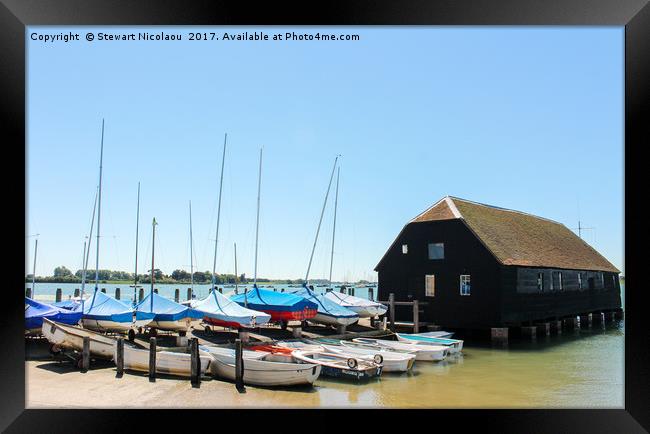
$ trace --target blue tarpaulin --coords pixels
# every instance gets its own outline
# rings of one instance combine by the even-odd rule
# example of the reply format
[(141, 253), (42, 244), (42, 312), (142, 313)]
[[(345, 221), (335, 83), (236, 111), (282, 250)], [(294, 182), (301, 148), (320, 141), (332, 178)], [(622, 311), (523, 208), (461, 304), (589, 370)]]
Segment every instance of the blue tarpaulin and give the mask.
[(157, 294), (150, 292), (141, 302), (136, 305), (136, 311), (137, 319), (148, 319), (147, 315), (153, 315), (153, 321), (176, 321), (185, 318), (192, 318), (199, 319), (203, 317), (203, 313), (195, 310), (187, 306), (182, 305)]
[(64, 323), (64, 324), (75, 325), (80, 321), (82, 314), (80, 311), (75, 312), (47, 304), (39, 302), (25, 296), (25, 329), (28, 330), (38, 329), (42, 327), (43, 322), (43, 318), (47, 318), (53, 321)]

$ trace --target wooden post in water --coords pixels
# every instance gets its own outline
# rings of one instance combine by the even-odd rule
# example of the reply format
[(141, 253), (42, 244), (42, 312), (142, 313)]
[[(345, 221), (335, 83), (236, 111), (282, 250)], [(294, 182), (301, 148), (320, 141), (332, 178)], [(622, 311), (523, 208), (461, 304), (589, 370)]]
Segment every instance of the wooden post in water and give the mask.
[(79, 297), (80, 293), (80, 292), (79, 288), (75, 288), (74, 293), (74, 297), (76, 297), (74, 298)]
[(245, 390), (243, 379), (244, 373), (243, 347), (241, 339), (236, 339), (235, 343), (236, 345), (236, 372), (235, 370), (236, 378), (236, 389), (242, 394)]
[(115, 299), (120, 300), (121, 295), (120, 288), (116, 288), (115, 291)]
[(120, 378), (123, 376), (124, 362), (124, 339), (119, 337), (116, 344), (117, 346), (116, 364), (117, 370), (116, 378)]
[(180, 291), (177, 287), (177, 289), (175, 289), (174, 298), (174, 300), (177, 304), (179, 301), (179, 299)]
[(55, 297), (55, 302), (61, 302), (62, 298), (62, 289), (57, 287)]
[(374, 301), (374, 292), (373, 288), (369, 288), (368, 291), (368, 296), (369, 300)]
[(158, 288), (155, 288), (154, 291), (154, 293), (158, 294)]
[(139, 290), (139, 301), (143, 301), (142, 300), (144, 297), (144, 290), (145, 289), (141, 288)]
[(84, 336), (83, 338), (82, 357), (82, 366), (81, 368), (84, 373), (88, 371), (90, 362), (90, 340), (89, 336)]
[(101, 292), (104, 293), (106, 293), (106, 289), (105, 288), (101, 288)]
[(25, 291), (26, 297), (31, 298), (32, 298), (32, 292), (31, 288), (26, 288), (26, 293)]
[(419, 304), (418, 300), (414, 300), (413, 303), (413, 320), (414, 324), (413, 331), (415, 334), (419, 333)]
[(187, 288), (187, 300), (191, 300), (192, 298), (192, 290), (191, 288)]
[(192, 387), (200, 387), (200, 360), (198, 348), (198, 338), (192, 338), (190, 342), (191, 364), (191, 375), (190, 377)]
[(395, 330), (395, 310), (394, 297), (395, 299), (394, 293), (390, 293), (389, 296), (389, 314), (390, 326), (390, 330), (394, 332)]
[(155, 336), (150, 338), (149, 365), (149, 382), (155, 382), (156, 372), (156, 340)]

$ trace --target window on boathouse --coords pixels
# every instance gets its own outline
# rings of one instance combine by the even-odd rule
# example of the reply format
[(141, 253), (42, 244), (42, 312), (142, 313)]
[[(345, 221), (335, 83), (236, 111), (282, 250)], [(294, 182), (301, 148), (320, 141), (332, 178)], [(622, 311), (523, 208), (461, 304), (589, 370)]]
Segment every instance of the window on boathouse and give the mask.
[(432, 243), (428, 244), (428, 258), (432, 260), (440, 259), (444, 259), (444, 244), (442, 243)]
[(429, 297), (434, 297), (435, 295), (435, 275), (426, 275), (425, 278), (425, 295)]
[(408, 246), (407, 244), (403, 244), (402, 247), (402, 254), (407, 254), (408, 252)]
[(471, 275), (460, 275), (460, 295), (463, 296), (467, 296), (471, 295), (470, 276)]

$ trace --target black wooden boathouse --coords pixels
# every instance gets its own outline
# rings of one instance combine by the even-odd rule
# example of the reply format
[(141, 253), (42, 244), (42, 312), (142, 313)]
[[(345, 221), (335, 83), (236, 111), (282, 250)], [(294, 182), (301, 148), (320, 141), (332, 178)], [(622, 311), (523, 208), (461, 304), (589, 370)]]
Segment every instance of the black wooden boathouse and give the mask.
[[(377, 266), (379, 299), (387, 300), (390, 292), (395, 294), (395, 301), (426, 301), (420, 320), (450, 328), (467, 329), (516, 326), (590, 313), (615, 311), (621, 308), (619, 272), (610, 262), (565, 226), (557, 222), (517, 211), (482, 204), (448, 196), (439, 201), (405, 225)], [(413, 315), (409, 309), (397, 306), (396, 320), (410, 321)]]

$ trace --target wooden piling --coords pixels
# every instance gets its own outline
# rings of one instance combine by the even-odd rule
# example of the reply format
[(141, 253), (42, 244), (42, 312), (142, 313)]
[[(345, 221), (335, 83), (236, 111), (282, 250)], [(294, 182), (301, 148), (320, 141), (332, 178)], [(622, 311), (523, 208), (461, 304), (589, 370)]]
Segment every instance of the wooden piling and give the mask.
[(101, 292), (104, 293), (106, 293), (106, 288), (101, 288)]
[(389, 314), (390, 326), (390, 330), (394, 332), (395, 330), (395, 301), (394, 299), (395, 297), (394, 293), (390, 293), (389, 296)]
[(154, 293), (158, 294), (158, 288), (155, 288), (154, 291)]
[(139, 296), (138, 301), (142, 301), (142, 300), (144, 297), (144, 289), (142, 288), (139, 289), (139, 294), (138, 294)]
[(123, 375), (124, 365), (124, 338), (118, 338), (116, 343), (117, 347), (116, 361), (117, 373), (116, 377), (120, 379)]
[(90, 339), (88, 336), (84, 336), (83, 338), (82, 357), (82, 364), (81, 369), (84, 373), (88, 371), (90, 363)]
[(26, 288), (25, 294), (27, 296), (25, 297), (32, 298), (32, 292), (31, 288)]
[(243, 347), (241, 339), (236, 339), (235, 343), (236, 347), (235, 351), (236, 359), (236, 377), (235, 379), (236, 387), (239, 392), (243, 392), (245, 390), (243, 381), (244, 373)]
[(74, 292), (74, 296), (75, 298), (80, 296), (80, 290), (79, 288), (75, 288)]
[(61, 302), (62, 298), (62, 290), (61, 288), (57, 288), (56, 290), (55, 297), (55, 302)]
[(200, 360), (198, 346), (198, 338), (192, 338), (190, 342), (191, 364), (191, 374), (190, 378), (192, 387), (199, 387), (200, 383), (201, 371), (200, 366), (201, 361)]
[(509, 335), (509, 330), (506, 326), (501, 328), (491, 328), (491, 339), (493, 343), (507, 343)]
[(533, 326), (522, 326), (521, 329), (521, 335), (529, 338), (533, 340), (535, 340), (537, 335), (537, 327)]
[(149, 360), (149, 382), (155, 382), (156, 374), (156, 346), (157, 346), (155, 337), (150, 337)]
[(555, 333), (559, 335), (562, 334), (562, 321), (556, 320), (558, 321), (553, 321), (549, 324), (551, 325), (551, 330), (555, 332)]
[(548, 322), (544, 323), (537, 324), (537, 332), (541, 335), (546, 336), (550, 336), (551, 332), (551, 328), (550, 325), (552, 325)]
[(174, 298), (174, 300), (177, 304), (179, 301), (180, 291), (177, 287), (177, 289), (175, 289)]
[(191, 288), (187, 288), (187, 300), (191, 300), (192, 298), (192, 290)]
[(413, 333), (419, 333), (419, 304), (418, 300), (414, 300), (413, 303), (413, 321), (414, 325), (413, 329)]
[(373, 288), (369, 288), (368, 291), (368, 296), (369, 300), (374, 301), (374, 292)]
[(115, 291), (115, 299), (120, 300), (121, 294), (120, 288), (116, 288)]

